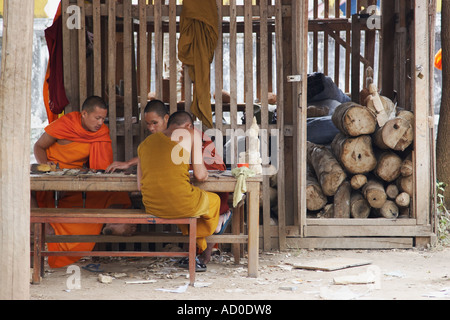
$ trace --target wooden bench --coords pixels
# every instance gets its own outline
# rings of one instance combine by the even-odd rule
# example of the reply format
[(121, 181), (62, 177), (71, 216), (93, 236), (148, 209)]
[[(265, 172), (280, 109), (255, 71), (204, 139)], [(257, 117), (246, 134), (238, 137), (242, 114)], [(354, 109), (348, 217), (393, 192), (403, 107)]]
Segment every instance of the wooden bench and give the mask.
[[(167, 219), (162, 219), (146, 213), (142, 210), (130, 209), (81, 209), (51, 208), (32, 208), (30, 220), (34, 227), (33, 241), (34, 240), (32, 255), (34, 267), (32, 279), (33, 284), (39, 284), (41, 276), (44, 276), (44, 257), (53, 256), (108, 256), (131, 257), (189, 257), (189, 266), (190, 284), (193, 285), (195, 281), (196, 236), (197, 232), (197, 218)], [(107, 223), (128, 224), (146, 224), (155, 225), (162, 224), (177, 225), (182, 224), (189, 225), (189, 252), (163, 252), (95, 251), (86, 252), (76, 251), (45, 251), (45, 245), (46, 241), (45, 228), (45, 223), (99, 223), (103, 224)], [(88, 242), (78, 240), (76, 242)]]

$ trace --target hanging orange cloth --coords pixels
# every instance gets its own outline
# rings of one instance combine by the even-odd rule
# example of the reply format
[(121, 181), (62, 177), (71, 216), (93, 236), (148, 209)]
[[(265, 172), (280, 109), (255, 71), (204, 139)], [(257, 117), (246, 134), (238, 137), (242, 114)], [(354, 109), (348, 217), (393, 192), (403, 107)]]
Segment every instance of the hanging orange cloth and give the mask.
[(218, 16), (216, 0), (184, 0), (183, 7), (180, 19), (180, 37), (178, 47), (180, 61), (189, 67), (189, 74), (194, 83), (193, 99), (191, 109), (192, 113), (209, 128), (213, 127), (211, 104), (210, 83), (210, 64), (212, 63), (218, 39)]
[(440, 49), (436, 55), (435, 57), (435, 61), (434, 64), (437, 69), (442, 70), (442, 49)]
[[(72, 141), (72, 143), (64, 145), (56, 143), (47, 149), (48, 160), (59, 164), (61, 169), (82, 168), (85, 163), (89, 161), (91, 169), (106, 169), (113, 159), (108, 127), (104, 124), (98, 132), (90, 132), (84, 129), (81, 124), (81, 114), (77, 112), (72, 112), (53, 122), (45, 128), (46, 133), (55, 138)], [(86, 192), (85, 207), (92, 209), (101, 209), (113, 206), (131, 207), (131, 202), (127, 193), (119, 192)], [(103, 224), (51, 224), (57, 235), (97, 235), (101, 232)], [(58, 208), (81, 208), (83, 204), (82, 192), (65, 192), (60, 194), (60, 198), (58, 202)], [(96, 243), (48, 243), (49, 251), (92, 251)], [(36, 196), (39, 208), (51, 208), (55, 206), (54, 192), (37, 192)], [(76, 262), (81, 257), (69, 257), (60, 256), (56, 257), (49, 257), (48, 262), (51, 268), (59, 268)]]

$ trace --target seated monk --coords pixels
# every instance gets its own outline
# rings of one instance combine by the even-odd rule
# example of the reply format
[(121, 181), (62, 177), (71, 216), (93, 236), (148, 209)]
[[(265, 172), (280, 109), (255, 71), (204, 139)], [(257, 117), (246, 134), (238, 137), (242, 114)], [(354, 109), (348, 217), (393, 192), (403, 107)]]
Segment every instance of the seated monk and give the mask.
[[(62, 169), (81, 169), (85, 167), (95, 170), (104, 170), (112, 163), (113, 155), (111, 141), (108, 128), (104, 123), (107, 113), (107, 106), (101, 98), (93, 96), (84, 101), (81, 112), (72, 112), (53, 122), (45, 128), (45, 132), (34, 146), (35, 157), (38, 163), (43, 164), (57, 165)], [(84, 202), (82, 192), (59, 192), (58, 207), (63, 208), (82, 208), (84, 203), (86, 208), (130, 208), (131, 202), (127, 192), (87, 192)], [(68, 224), (54, 223), (50, 225), (56, 235), (99, 235), (102, 229), (103, 224)], [(47, 248), (51, 251), (92, 251), (96, 243), (49, 243)], [(36, 192), (37, 205), (41, 208), (50, 208), (55, 207), (54, 192)], [(79, 257), (61, 257), (49, 257), (48, 262), (51, 268), (59, 268), (73, 263), (80, 259)]]
[[(167, 124), (169, 119), (169, 112), (164, 102), (157, 100), (151, 100), (146, 106), (144, 112), (144, 117), (149, 133), (152, 134), (162, 131), (167, 128)], [(207, 170), (215, 170), (226, 171), (226, 166), (221, 157), (216, 153), (214, 143), (206, 134), (202, 133), (203, 148), (203, 152), (205, 163)], [(223, 232), (226, 227), (231, 215), (231, 211), (228, 204), (229, 193), (217, 193), (221, 200), (220, 215), (220, 221), (215, 233)], [(106, 170), (106, 172), (113, 172), (117, 170), (126, 170), (138, 164), (138, 157), (124, 162), (114, 161)], [(119, 225), (109, 225), (102, 231), (106, 234), (115, 234), (123, 229), (123, 226)], [(192, 170), (192, 165), (190, 169)]]
[[(191, 184), (189, 170), (189, 160), (192, 160), (194, 177), (200, 181), (205, 181), (208, 177), (208, 172), (204, 164), (202, 152), (202, 142), (201, 135), (198, 131), (194, 130), (192, 117), (186, 112), (176, 112), (170, 117), (167, 129), (160, 133), (156, 133), (148, 137), (138, 148), (138, 187), (141, 191), (145, 208), (147, 213), (163, 218), (173, 218), (198, 217), (197, 228), (197, 246), (201, 254), (196, 261), (196, 269), (202, 271), (206, 269), (205, 264), (209, 262), (214, 244), (207, 244), (205, 238), (213, 234), (218, 225), (219, 219), (220, 199), (217, 194), (207, 192)], [(188, 226), (179, 226), (185, 236), (188, 232)], [(181, 133), (183, 137), (176, 136)]]

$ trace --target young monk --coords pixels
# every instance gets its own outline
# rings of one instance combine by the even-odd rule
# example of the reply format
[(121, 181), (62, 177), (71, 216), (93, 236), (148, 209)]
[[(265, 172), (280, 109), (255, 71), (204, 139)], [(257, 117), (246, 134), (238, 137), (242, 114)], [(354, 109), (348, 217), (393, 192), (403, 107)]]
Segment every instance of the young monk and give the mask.
[[(148, 131), (152, 134), (162, 131), (167, 128), (169, 117), (169, 112), (164, 102), (157, 100), (153, 100), (148, 103), (144, 111), (144, 117)], [(225, 171), (226, 167), (221, 157), (215, 152), (215, 148), (210, 146), (214, 142), (206, 135), (202, 133), (203, 148), (203, 152), (205, 159), (205, 165), (208, 170), (218, 170)], [(229, 222), (232, 214), (228, 204), (229, 193), (218, 193), (221, 200), (220, 214), (221, 214), (219, 223), (215, 233), (223, 233)], [(126, 170), (138, 164), (138, 156), (128, 161), (122, 162), (113, 162), (106, 170), (106, 172), (113, 172), (116, 170)], [(121, 230), (129, 224), (124, 226), (116, 226), (103, 229), (105, 234), (115, 234), (117, 229)]]
[[(218, 195), (200, 189), (191, 184), (189, 170), (189, 159), (192, 159), (194, 177), (200, 181), (205, 181), (208, 177), (208, 172), (203, 162), (201, 133), (194, 130), (192, 117), (186, 112), (176, 112), (169, 119), (168, 128), (160, 133), (156, 133), (147, 138), (138, 148), (138, 187), (141, 191), (146, 211), (151, 214), (163, 218), (199, 217), (197, 233), (197, 246), (202, 253), (198, 258), (196, 267), (198, 271), (206, 271), (206, 263), (210, 262), (211, 252), (215, 244), (207, 244), (205, 237), (212, 235), (217, 227), (219, 220), (220, 199)], [(187, 226), (179, 226), (183, 233), (187, 235)], [(184, 135), (179, 138), (179, 134)]]
[[(113, 155), (109, 130), (104, 123), (107, 113), (107, 107), (104, 101), (99, 97), (94, 96), (87, 99), (83, 104), (81, 112), (72, 112), (53, 122), (45, 128), (45, 132), (34, 146), (34, 152), (37, 162), (41, 164), (52, 164), (57, 165), (62, 169), (81, 169), (85, 167), (95, 170), (104, 170), (113, 162)], [(131, 203), (128, 193), (96, 192), (87, 192), (84, 202), (82, 192), (58, 192), (58, 208), (81, 208), (85, 202), (85, 208), (125, 208), (130, 207)], [(102, 229), (103, 224), (64, 224), (56, 223), (50, 225), (56, 235), (99, 235)], [(48, 243), (49, 251), (91, 251), (96, 243)], [(50, 208), (55, 206), (54, 192), (36, 192), (37, 205), (41, 208)], [(73, 257), (49, 257), (48, 262), (51, 268), (59, 268), (73, 263), (81, 258)]]
[[(163, 101), (157, 100), (151, 100), (146, 106), (144, 112), (144, 119), (146, 123), (148, 132), (151, 134), (162, 131), (167, 128), (167, 124), (169, 119), (169, 113)], [(116, 161), (111, 164), (106, 170), (107, 173), (113, 172), (116, 170), (126, 170), (133, 166), (136, 166), (138, 163), (138, 156), (128, 161), (122, 162)]]

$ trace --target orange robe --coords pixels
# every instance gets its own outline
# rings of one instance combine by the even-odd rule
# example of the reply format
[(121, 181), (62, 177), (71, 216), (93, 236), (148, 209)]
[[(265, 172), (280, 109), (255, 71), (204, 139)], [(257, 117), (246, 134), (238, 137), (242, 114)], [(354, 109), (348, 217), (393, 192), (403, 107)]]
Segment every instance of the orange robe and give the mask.
[[(82, 168), (84, 164), (89, 163), (91, 169), (104, 170), (112, 161), (112, 150), (109, 130), (105, 125), (97, 132), (88, 132), (81, 125), (81, 115), (78, 111), (64, 116), (49, 125), (45, 130), (51, 137), (72, 141), (72, 143), (65, 145), (56, 143), (47, 149), (48, 160), (59, 164), (61, 169), (67, 169)], [(127, 193), (120, 192), (87, 192), (86, 197), (86, 208), (95, 209), (107, 208), (113, 205), (119, 205), (124, 208), (130, 207), (131, 203)], [(53, 223), (53, 227), (56, 235), (99, 235), (104, 224), (67, 224)], [(48, 251), (92, 251), (96, 243), (48, 243)], [(83, 205), (82, 192), (61, 192), (58, 207), (63, 208), (81, 208)], [(36, 192), (39, 208), (51, 208), (55, 206), (54, 192)], [(82, 257), (61, 257), (49, 257), (48, 262), (51, 268), (59, 268), (74, 263)]]

